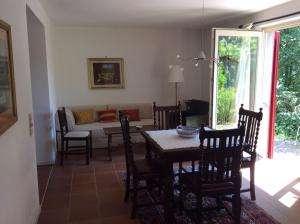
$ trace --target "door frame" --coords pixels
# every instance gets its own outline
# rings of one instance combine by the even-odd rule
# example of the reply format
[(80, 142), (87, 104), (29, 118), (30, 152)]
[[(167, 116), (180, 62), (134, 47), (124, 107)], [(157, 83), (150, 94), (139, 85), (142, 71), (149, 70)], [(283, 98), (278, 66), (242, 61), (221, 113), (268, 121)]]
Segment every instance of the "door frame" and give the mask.
[[(258, 36), (259, 38), (258, 50), (257, 57), (257, 61), (256, 76), (255, 80), (259, 77), (258, 72), (262, 65), (262, 59), (261, 55), (263, 55), (262, 49), (263, 41), (263, 32), (260, 30), (239, 29), (229, 28), (212, 28), (212, 48), (211, 54), (213, 58), (215, 58), (218, 52), (217, 38), (217, 32), (220, 31), (224, 33), (228, 32), (228, 37), (233, 31), (238, 32), (240, 32), (241, 36), (249, 36), (249, 33), (253, 34), (257, 34), (252, 36)], [(211, 70), (210, 81), (210, 97), (209, 118), (209, 125), (210, 127), (214, 127), (213, 125), (217, 122), (213, 120), (214, 118), (214, 113), (216, 109), (216, 98), (215, 89), (217, 89), (217, 70), (215, 65), (214, 63)], [(253, 108), (256, 103), (256, 97), (254, 97), (254, 99)], [(254, 90), (256, 87), (257, 81), (256, 80)]]

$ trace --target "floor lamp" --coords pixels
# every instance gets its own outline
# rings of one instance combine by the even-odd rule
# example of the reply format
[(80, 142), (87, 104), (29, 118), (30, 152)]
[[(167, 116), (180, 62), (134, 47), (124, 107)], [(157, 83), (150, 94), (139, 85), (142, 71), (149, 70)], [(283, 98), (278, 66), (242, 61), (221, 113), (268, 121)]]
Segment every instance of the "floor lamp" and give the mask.
[(177, 87), (178, 83), (183, 82), (184, 80), (183, 72), (184, 68), (183, 68), (178, 65), (170, 65), (169, 68), (170, 70), (169, 77), (168, 81), (172, 83), (175, 83), (175, 105), (177, 105), (178, 100)]

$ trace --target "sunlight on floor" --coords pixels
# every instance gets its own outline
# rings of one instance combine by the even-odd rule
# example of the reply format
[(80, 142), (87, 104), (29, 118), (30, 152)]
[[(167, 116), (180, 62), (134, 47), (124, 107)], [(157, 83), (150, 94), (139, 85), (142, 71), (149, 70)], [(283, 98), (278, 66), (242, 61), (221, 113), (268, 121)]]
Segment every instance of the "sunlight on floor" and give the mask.
[(287, 193), (279, 199), (279, 203), (280, 202), (284, 205), (289, 208), (292, 207), (298, 200), (299, 198), (300, 197), (295, 194), (291, 192), (289, 192)]
[(299, 192), (300, 192), (300, 182), (298, 183), (297, 184), (292, 187)]
[[(272, 160), (268, 159), (262, 159), (256, 162), (256, 166), (255, 177), (256, 186), (266, 192), (271, 196), (273, 196), (279, 192), (297, 179), (299, 183), (293, 186), (296, 190), (300, 191), (300, 157), (292, 156), (294, 157), (285, 157), (287, 156)], [(249, 169), (244, 169), (246, 170), (242, 170), (243, 174), (243, 177), (249, 180)]]

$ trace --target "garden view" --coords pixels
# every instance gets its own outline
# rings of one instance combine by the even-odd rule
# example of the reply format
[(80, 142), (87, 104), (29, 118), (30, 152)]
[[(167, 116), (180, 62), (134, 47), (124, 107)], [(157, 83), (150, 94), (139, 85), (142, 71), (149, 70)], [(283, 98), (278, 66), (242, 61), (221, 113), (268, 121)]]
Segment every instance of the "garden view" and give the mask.
[(250, 95), (251, 87), (250, 83), (254, 81), (253, 76), (255, 78), (256, 68), (258, 37), (228, 36), (220, 36), (219, 38), (218, 51), (219, 58), (218, 69), (218, 76), (217, 106), (217, 128), (225, 128), (233, 126), (236, 126), (237, 119), (236, 115), (239, 107), (243, 102), (247, 108), (250, 103)]
[[(258, 37), (226, 36), (220, 36), (218, 40), (218, 51), (219, 57), (217, 87), (217, 128), (231, 127), (236, 125), (237, 118), (236, 116), (241, 103), (245, 103), (245, 108), (249, 108), (251, 104), (251, 89), (255, 83)], [(300, 26), (292, 28), (280, 30), (280, 48), (279, 67), (277, 87), (276, 122), (275, 127), (275, 139), (295, 140), (300, 123), (300, 98)], [(300, 141), (300, 132), (297, 140)]]
[(292, 28), (286, 29), (280, 31), (280, 44), (279, 67), (277, 87), (277, 94), (276, 117), (275, 132), (277, 138), (295, 140), (296, 138), (298, 127), (300, 124), (300, 111), (298, 107), (300, 104), (300, 26)]

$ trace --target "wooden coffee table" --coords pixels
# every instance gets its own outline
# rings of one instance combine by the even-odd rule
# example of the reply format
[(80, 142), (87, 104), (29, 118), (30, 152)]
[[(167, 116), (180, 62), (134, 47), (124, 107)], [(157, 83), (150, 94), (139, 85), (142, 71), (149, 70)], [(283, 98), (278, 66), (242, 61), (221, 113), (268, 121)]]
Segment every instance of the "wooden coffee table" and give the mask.
[[(120, 135), (122, 134), (122, 130), (121, 127), (106, 127), (108, 128), (103, 128), (104, 134), (107, 135), (108, 139), (107, 146), (107, 152), (109, 160), (110, 162), (112, 159), (111, 149), (112, 137), (114, 135)], [(130, 133), (137, 133), (141, 131), (142, 130), (146, 131), (149, 130), (154, 130), (153, 125), (145, 125), (141, 126), (130, 126)]]

